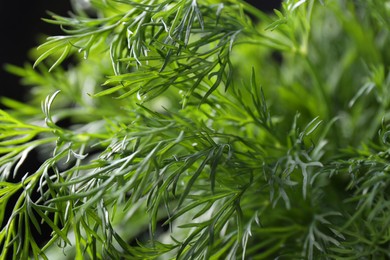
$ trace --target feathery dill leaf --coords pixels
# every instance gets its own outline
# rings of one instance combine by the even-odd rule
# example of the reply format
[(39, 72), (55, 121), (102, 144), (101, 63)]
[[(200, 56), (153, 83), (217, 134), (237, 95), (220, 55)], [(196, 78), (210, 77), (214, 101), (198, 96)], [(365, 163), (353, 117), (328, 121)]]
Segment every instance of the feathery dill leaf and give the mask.
[[(0, 100), (8, 109), (0, 112), (0, 259), (61, 259), (265, 259), (283, 257), (298, 259), (339, 258), (389, 258), (389, 129), (388, 120), (390, 76), (388, 69), (390, 54), (388, 47), (390, 9), (385, 0), (345, 1), (287, 0), (272, 14), (267, 14), (241, 0), (220, 1), (216, 0), (91, 0), (86, 10), (78, 4), (68, 18), (53, 14), (45, 21), (61, 28), (64, 35), (51, 36), (34, 51), (35, 63), (21, 68), (8, 64), (7, 69), (21, 78), (31, 89), (29, 102), (23, 103), (6, 98)], [(33, 158), (35, 166), (27, 164)]]

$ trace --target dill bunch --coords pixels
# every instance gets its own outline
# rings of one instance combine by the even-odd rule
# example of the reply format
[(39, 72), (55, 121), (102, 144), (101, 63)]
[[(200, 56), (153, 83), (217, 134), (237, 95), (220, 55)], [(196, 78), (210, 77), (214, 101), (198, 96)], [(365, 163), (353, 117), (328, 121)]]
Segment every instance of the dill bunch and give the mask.
[[(64, 34), (49, 37), (34, 51), (35, 63), (22, 67), (7, 65), (7, 70), (21, 77), (28, 89), (29, 101), (22, 103), (2, 96), (1, 103), (8, 109), (0, 110), (0, 259), (275, 259), (384, 259), (390, 257), (389, 134), (388, 114), (390, 101), (389, 50), (390, 8), (387, 0), (345, 1), (287, 0), (272, 14), (264, 13), (242, 0), (90, 0), (87, 6), (75, 3), (73, 11), (66, 17), (53, 14), (45, 21), (61, 28)], [(30, 158), (35, 158), (35, 166), (26, 165)]]

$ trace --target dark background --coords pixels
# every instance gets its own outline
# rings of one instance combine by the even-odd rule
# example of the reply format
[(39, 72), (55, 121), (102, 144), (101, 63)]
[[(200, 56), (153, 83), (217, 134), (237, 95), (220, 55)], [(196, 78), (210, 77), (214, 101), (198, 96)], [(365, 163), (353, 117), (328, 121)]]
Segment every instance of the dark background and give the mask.
[[(28, 50), (37, 46), (39, 36), (44, 35), (53, 35), (62, 34), (58, 26), (48, 24), (41, 20), (41, 18), (48, 18), (47, 10), (51, 11), (57, 14), (66, 15), (71, 8), (70, 4), (70, 0), (36, 0), (28, 1), (0, 0), (0, 92), (0, 96), (7, 96), (19, 100), (23, 100), (24, 94), (24, 88), (21, 87), (19, 78), (4, 71), (4, 64), (7, 63), (21, 66), (27, 61), (32, 62), (28, 57)], [(248, 2), (263, 10), (270, 12), (275, 8), (279, 8), (280, 0), (248, 0)]]
[(61, 33), (60, 29), (56, 26), (45, 23), (41, 18), (49, 18), (45, 10), (49, 10), (59, 14), (66, 15), (70, 7), (70, 0), (33, 0), (27, 1), (5, 0), (0, 0), (0, 90), (0, 96), (5, 96), (20, 100), (22, 100), (24, 90), (20, 85), (20, 78), (10, 74), (4, 70), (4, 64), (7, 63), (22, 66), (27, 61), (32, 62), (28, 57), (28, 51), (32, 48), (37, 46), (39, 36), (44, 35), (53, 35)]

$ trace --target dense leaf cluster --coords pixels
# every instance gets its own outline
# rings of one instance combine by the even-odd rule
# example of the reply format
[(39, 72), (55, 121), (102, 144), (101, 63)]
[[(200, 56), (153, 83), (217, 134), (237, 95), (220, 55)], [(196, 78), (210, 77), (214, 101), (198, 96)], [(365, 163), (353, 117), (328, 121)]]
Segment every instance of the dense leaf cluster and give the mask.
[[(321, 259), (382, 259), (390, 257), (390, 171), (389, 167), (390, 149), (388, 117), (390, 102), (390, 21), (390, 4), (381, 0), (352, 1), (342, 0), (286, 0), (275, 14), (265, 14), (241, 0), (220, 1), (216, 0), (91, 0), (88, 7), (76, 5), (69, 17), (52, 16), (47, 22), (62, 26), (65, 35), (49, 37), (35, 52), (36, 62), (23, 68), (8, 66), (9, 71), (20, 76), (30, 92), (30, 101), (25, 104), (2, 97), (1, 102), (10, 109), (0, 111), (0, 259), (28, 259), (69, 259)], [(37, 164), (27, 169), (26, 162), (34, 156)], [(48, 232), (47, 241), (40, 237)]]

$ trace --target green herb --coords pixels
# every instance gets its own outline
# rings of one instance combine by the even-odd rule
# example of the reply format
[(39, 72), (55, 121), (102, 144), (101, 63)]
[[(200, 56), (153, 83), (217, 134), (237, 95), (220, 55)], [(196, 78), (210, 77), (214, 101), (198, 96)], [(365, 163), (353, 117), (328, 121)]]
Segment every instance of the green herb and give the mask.
[[(91, 0), (88, 11), (76, 5), (73, 13), (66, 18), (53, 14), (45, 21), (62, 27), (64, 35), (50, 37), (35, 51), (36, 63), (22, 68), (9, 65), (7, 70), (20, 76), (29, 88), (29, 102), (23, 103), (5, 98), (0, 100), (8, 109), (0, 112), (0, 233), (1, 259), (214, 259), (390, 259), (390, 180), (389, 167), (390, 149), (388, 116), (390, 103), (390, 4), (383, 0), (327, 0), (286, 0), (274, 14), (266, 14), (241, 0), (220, 1), (216, 0)], [(26, 161), (36, 153), (36, 167), (26, 171)]]

